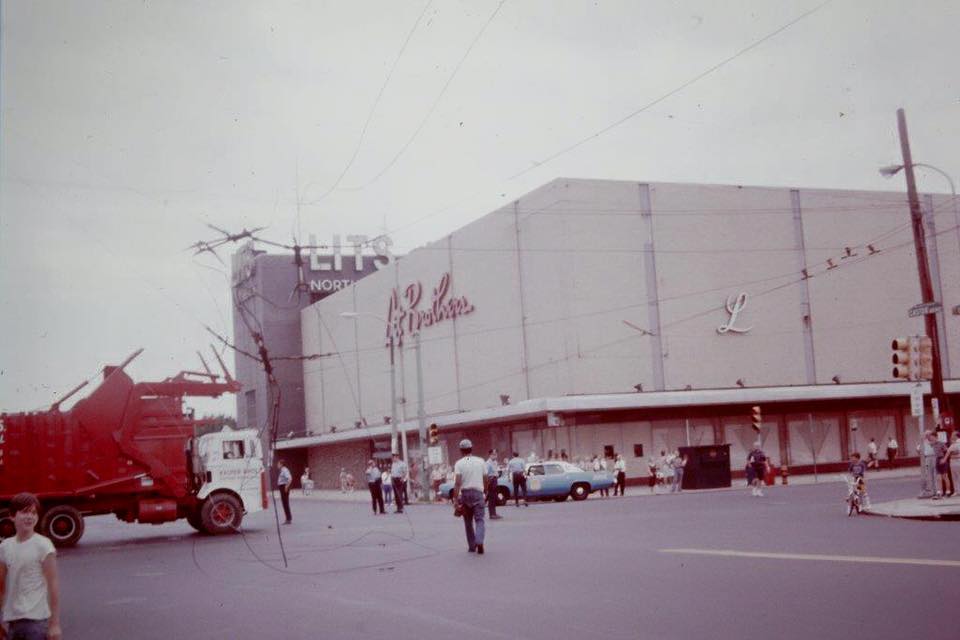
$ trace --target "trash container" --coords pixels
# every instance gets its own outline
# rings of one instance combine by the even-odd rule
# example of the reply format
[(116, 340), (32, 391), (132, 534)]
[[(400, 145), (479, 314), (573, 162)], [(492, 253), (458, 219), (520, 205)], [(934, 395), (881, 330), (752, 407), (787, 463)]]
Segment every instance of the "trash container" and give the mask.
[(701, 489), (731, 487), (729, 444), (679, 447), (680, 454), (687, 457), (682, 486), (683, 489)]

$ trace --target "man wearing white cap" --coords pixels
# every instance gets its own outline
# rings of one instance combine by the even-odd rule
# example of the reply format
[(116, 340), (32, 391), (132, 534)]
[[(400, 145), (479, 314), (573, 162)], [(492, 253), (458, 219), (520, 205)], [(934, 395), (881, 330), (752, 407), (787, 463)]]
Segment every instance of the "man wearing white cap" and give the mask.
[(472, 455), (472, 442), (468, 439), (462, 439), (459, 444), (462, 456), (454, 465), (455, 482), (453, 492), (453, 500), (455, 507), (462, 511), (469, 552), (475, 552), (482, 555), (484, 551), (485, 522), (484, 517), (484, 488), (485, 464), (482, 458)]

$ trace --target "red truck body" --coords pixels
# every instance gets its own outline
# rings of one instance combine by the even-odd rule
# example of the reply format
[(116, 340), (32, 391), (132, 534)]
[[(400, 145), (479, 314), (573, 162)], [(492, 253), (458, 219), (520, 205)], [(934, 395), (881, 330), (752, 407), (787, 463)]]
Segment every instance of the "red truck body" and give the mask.
[[(0, 414), (0, 536), (12, 536), (12, 522), (7, 512), (10, 498), (25, 490), (37, 495), (42, 505), (41, 531), (62, 546), (75, 543), (83, 531), (82, 516), (113, 513), (123, 520), (156, 523), (187, 517), (195, 527), (199, 520), (199, 501), (195, 493), (204, 480), (192, 467), (189, 447), (201, 422), (183, 410), (183, 396), (217, 396), (238, 391), (240, 385), (227, 376), (225, 382), (217, 381), (218, 375), (181, 373), (161, 381), (136, 383), (122, 370), (139, 352), (117, 367), (105, 367), (102, 384), (67, 411), (60, 412), (58, 403), (46, 412)], [(61, 514), (49, 519), (51, 512)]]

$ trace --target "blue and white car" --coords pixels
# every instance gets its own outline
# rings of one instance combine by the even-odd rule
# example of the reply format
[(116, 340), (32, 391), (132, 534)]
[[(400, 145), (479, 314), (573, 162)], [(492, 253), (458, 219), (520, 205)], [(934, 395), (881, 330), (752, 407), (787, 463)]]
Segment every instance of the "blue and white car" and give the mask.
[[(585, 471), (568, 462), (551, 460), (526, 464), (526, 472), (527, 478), (526, 484), (528, 498), (541, 500), (552, 499), (558, 502), (563, 502), (569, 497), (578, 501), (586, 499), (590, 493), (613, 486), (615, 482), (611, 474), (604, 471), (599, 472)], [(503, 505), (513, 497), (512, 479), (509, 472), (501, 470), (498, 479), (498, 505)], [(452, 495), (454, 482), (445, 482), (438, 487), (440, 495), (449, 499)]]

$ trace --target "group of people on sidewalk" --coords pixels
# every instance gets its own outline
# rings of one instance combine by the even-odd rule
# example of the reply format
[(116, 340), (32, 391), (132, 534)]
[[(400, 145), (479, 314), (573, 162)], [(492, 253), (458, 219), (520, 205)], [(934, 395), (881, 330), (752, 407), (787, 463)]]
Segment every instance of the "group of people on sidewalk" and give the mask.
[(385, 503), (390, 503), (392, 496), (395, 507), (394, 513), (404, 513), (404, 505), (409, 505), (409, 499), (407, 488), (409, 477), (409, 467), (396, 452), (392, 457), (392, 461), (389, 471), (380, 469), (373, 459), (368, 460), (365, 475), (374, 514), (385, 514)]
[(954, 431), (951, 441), (947, 442), (946, 432), (926, 430), (922, 441), (917, 448), (921, 458), (921, 466), (923, 483), (920, 498), (940, 499), (944, 497), (950, 497), (956, 494), (960, 483), (960, 431)]
[(685, 468), (689, 459), (677, 449), (670, 453), (661, 449), (659, 457), (650, 457), (647, 464), (649, 475), (648, 481), (651, 493), (656, 493), (658, 486), (669, 488), (670, 493), (682, 492), (682, 487)]

